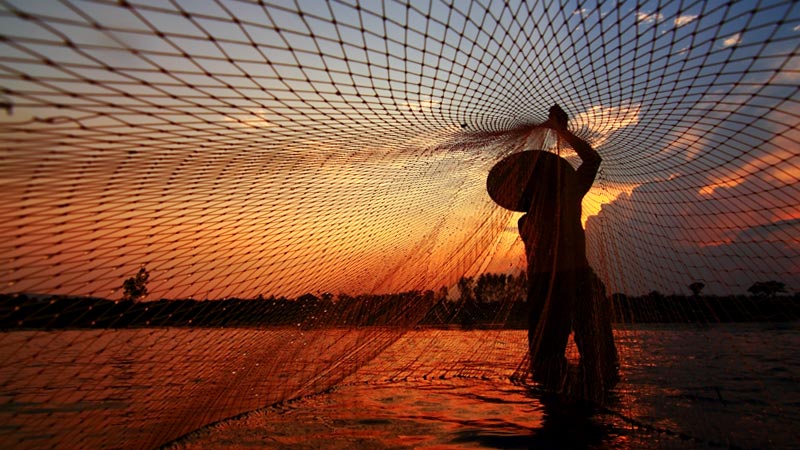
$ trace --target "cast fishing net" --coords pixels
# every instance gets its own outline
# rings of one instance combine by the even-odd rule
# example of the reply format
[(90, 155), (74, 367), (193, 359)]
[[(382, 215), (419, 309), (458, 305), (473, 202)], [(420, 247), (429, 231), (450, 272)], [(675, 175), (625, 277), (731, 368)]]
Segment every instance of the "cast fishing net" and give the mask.
[[(250, 410), (331, 388), (417, 326), (481, 326), (496, 329), (519, 328), (525, 259), (516, 226), (518, 215), (495, 205), (486, 192), (486, 177), (493, 165), (511, 153), (532, 148), (554, 152), (579, 165), (573, 151), (541, 127), (550, 106), (560, 104), (570, 115), (570, 128), (603, 156), (600, 172), (583, 204), (588, 258), (609, 296), (620, 302), (648, 294), (647, 306), (617, 310), (617, 321), (760, 319), (767, 316), (794, 318), (784, 296), (759, 309), (737, 296), (758, 285), (768, 295), (796, 289), (800, 244), (798, 103), (800, 8), (795, 2), (503, 2), (99, 1), (1, 2), (0, 6), (0, 184), (0, 262), (2, 341), (3, 444), (8, 447), (151, 448), (206, 425)], [(471, 352), (486, 355), (484, 367), (460, 366), (458, 356), (434, 362), (422, 375), (509, 377), (493, 370), (491, 343), (476, 342)], [(692, 284), (713, 300), (664, 309), (657, 301)], [(525, 359), (524, 334), (510, 350)], [(448, 345), (434, 338), (409, 352), (425, 353), (426, 345)], [(716, 308), (720, 296), (732, 296), (727, 308)], [(417, 376), (423, 370), (411, 363), (404, 368)]]

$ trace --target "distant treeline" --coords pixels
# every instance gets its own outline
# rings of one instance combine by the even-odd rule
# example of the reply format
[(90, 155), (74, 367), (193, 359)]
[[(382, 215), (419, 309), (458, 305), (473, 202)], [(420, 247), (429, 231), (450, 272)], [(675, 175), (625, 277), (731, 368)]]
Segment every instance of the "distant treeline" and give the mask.
[(616, 293), (611, 299), (615, 322), (620, 323), (709, 323), (732, 322), (762, 322), (791, 321), (800, 319), (800, 295), (787, 296), (693, 296), (649, 294), (644, 296), (630, 297)]
[[(22, 294), (0, 294), (0, 329), (126, 328), (133, 327), (256, 327), (287, 326), (307, 328), (364, 326), (506, 328), (527, 328), (526, 283), (525, 275), (485, 274), (477, 278), (462, 278), (452, 290), (443, 288), (438, 291), (414, 291), (384, 295), (306, 294), (295, 298), (275, 297), (248, 299), (199, 300), (116, 301), (91, 297), (53, 296), (29, 296)], [(663, 295), (655, 291), (642, 297), (617, 294), (606, 297), (600, 284), (598, 296), (610, 302), (614, 323), (644, 323), (667, 322), (702, 323), (755, 321), (787, 321), (800, 319), (800, 299), (799, 295), (707, 296)]]
[(100, 298), (60, 296), (32, 298), (25, 295), (0, 295), (0, 329), (29, 329), (164, 327), (242, 327), (297, 326), (307, 328), (366, 325), (382, 325), (411, 326), (412, 322), (402, 314), (406, 306), (432, 300), (424, 293), (412, 292), (388, 295), (340, 296), (334, 300), (333, 296), (326, 294), (318, 296), (306, 294), (296, 298), (277, 297), (250, 299), (196, 300), (192, 299), (180, 300), (135, 301), (127, 300), (114, 301)]

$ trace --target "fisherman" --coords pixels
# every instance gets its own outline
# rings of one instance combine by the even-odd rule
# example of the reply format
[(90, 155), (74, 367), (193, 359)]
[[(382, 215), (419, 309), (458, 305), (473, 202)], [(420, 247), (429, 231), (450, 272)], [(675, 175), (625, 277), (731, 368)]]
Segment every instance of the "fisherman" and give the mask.
[(583, 387), (583, 395), (595, 399), (599, 398), (618, 381), (617, 354), (611, 330), (609, 306), (602, 295), (596, 295), (601, 284), (589, 265), (586, 255), (585, 235), (581, 222), (581, 209), (582, 199), (592, 186), (601, 161), (599, 154), (585, 141), (568, 130), (568, 115), (556, 104), (549, 110), (549, 118), (542, 126), (551, 129), (575, 150), (583, 163), (576, 171), (562, 158), (551, 153), (541, 152), (546, 158), (537, 158), (531, 177), (524, 188), (525, 204), (529, 205), (527, 213), (519, 219), (518, 228), (525, 245), (528, 267), (529, 347), (532, 378), (547, 389), (562, 391), (566, 388), (567, 368), (565, 352), (570, 332), (574, 330), (574, 339), (581, 356), (578, 374)]

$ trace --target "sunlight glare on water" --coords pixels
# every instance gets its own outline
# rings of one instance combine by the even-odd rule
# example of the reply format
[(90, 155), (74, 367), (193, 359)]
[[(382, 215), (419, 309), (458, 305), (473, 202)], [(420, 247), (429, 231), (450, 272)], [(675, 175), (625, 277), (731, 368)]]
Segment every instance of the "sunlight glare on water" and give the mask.
[[(796, 441), (794, 427), (800, 418), (794, 406), (800, 399), (796, 381), (800, 371), (800, 356), (796, 347), (800, 337), (796, 324), (785, 326), (763, 325), (718, 326), (707, 329), (689, 326), (655, 326), (616, 330), (623, 361), (623, 378), (607, 407), (592, 411), (576, 405), (567, 405), (532, 389), (507, 382), (516, 361), (509, 357), (513, 343), (524, 337), (524, 331), (421, 331), (408, 334), (328, 394), (311, 397), (269, 408), (200, 431), (174, 445), (176, 449), (220, 448), (227, 449), (252, 448), (420, 448), (424, 449), (465, 448), (688, 449), (721, 447), (791, 449)], [(469, 370), (447, 374), (430, 364), (437, 359), (457, 358)], [(457, 352), (444, 353), (444, 341), (461, 343)], [(781, 347), (779, 358), (765, 356), (767, 348)], [(481, 342), (496, 350), (496, 354), (479, 350)], [(480, 364), (480, 358), (488, 358), (493, 364)]]
[[(732, 445), (745, 449), (793, 449), (800, 416), (800, 329), (796, 323), (719, 325), (707, 327), (673, 325), (624, 327), (614, 331), (621, 356), (622, 378), (608, 407), (589, 415), (585, 409), (561, 404), (534, 390), (508, 381), (525, 354), (525, 331), (488, 330), (417, 330), (400, 335), (395, 330), (294, 330), (292, 340), (277, 340), (276, 335), (290, 330), (221, 330), (151, 329), (103, 331), (10, 332), (6, 339), (25, 342), (21, 352), (1, 351), (0, 383), (4, 386), (0, 411), (0, 442), (3, 448), (37, 449), (69, 444), (71, 448), (153, 448), (184, 436), (171, 444), (175, 449), (225, 448), (520, 448), (663, 449), (711, 448)], [(386, 348), (372, 359), (357, 350), (366, 345)], [(76, 352), (75, 341), (93, 344)], [(333, 389), (319, 395), (311, 395), (336, 384)], [(320, 364), (331, 368), (320, 373)], [(283, 398), (297, 399), (277, 404)]]

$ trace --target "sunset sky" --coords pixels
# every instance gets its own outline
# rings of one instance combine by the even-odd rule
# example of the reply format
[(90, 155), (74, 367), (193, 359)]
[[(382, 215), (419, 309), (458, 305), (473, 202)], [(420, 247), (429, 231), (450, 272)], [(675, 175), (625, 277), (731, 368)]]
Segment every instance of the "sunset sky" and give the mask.
[[(685, 292), (695, 279), (706, 283), (708, 293), (743, 293), (753, 281), (776, 279), (800, 290), (800, 101), (800, 5), (792, 2), (681, 3), (625, 2), (621, 4), (518, 2), (414, 2), (413, 8), (397, 2), (296, 2), (263, 6), (239, 1), (181, 1), (169, 3), (130, 0), (128, 7), (96, 1), (8, 2), (0, 6), (0, 98), (8, 111), (0, 111), (0, 256), (1, 292), (39, 292), (119, 297), (122, 281), (144, 264), (151, 273), (150, 298), (215, 298), (331, 292), (356, 293), (438, 288), (483, 271), (518, 272), (525, 267), (514, 214), (493, 204), (484, 190), (487, 172), (503, 155), (551, 142), (536, 129), (512, 142), (508, 136), (489, 142), (475, 137), (543, 122), (551, 104), (558, 103), (571, 115), (570, 129), (593, 144), (603, 158), (600, 175), (583, 203), (590, 261), (613, 292)], [(552, 148), (578, 165), (569, 148)]]

